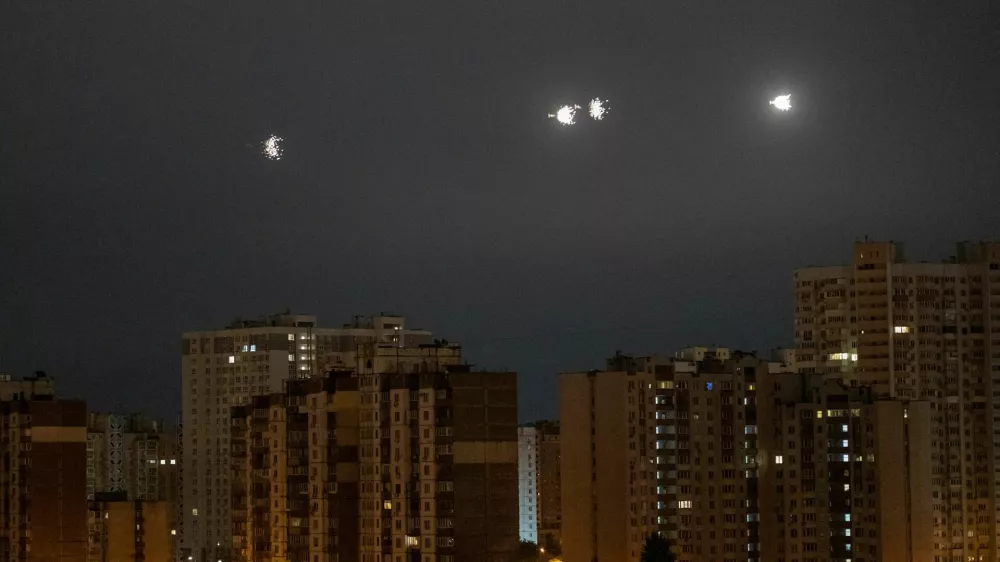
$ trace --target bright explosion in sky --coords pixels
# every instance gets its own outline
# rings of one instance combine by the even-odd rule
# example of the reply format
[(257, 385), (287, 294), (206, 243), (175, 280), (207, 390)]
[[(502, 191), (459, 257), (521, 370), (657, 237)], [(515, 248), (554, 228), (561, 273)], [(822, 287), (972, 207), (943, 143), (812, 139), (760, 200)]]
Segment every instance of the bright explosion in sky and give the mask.
[(282, 138), (272, 134), (267, 140), (263, 142), (263, 148), (262, 152), (265, 157), (271, 160), (280, 160), (282, 155), (282, 149), (280, 144), (283, 140)]
[(786, 95), (781, 95), (770, 101), (769, 104), (773, 106), (777, 109), (781, 111), (787, 111), (791, 109), (791, 100), (790, 102), (791, 94), (784, 94)]
[(610, 108), (606, 105), (608, 101), (595, 98), (589, 102), (589, 113), (592, 118), (599, 121), (604, 119)]
[(549, 118), (554, 118), (563, 125), (571, 125), (575, 124), (575, 119), (576, 111), (581, 107), (578, 105), (566, 105), (559, 108), (555, 114), (549, 114)]

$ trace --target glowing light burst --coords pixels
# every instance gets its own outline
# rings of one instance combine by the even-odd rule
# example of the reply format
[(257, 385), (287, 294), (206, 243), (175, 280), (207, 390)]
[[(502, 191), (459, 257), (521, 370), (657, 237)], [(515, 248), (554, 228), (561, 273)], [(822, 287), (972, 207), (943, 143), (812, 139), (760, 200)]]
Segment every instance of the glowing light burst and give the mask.
[(775, 99), (774, 99), (769, 102), (770, 105), (774, 107), (780, 111), (789, 111), (791, 108), (791, 94), (778, 95)]
[(271, 160), (280, 160), (283, 152), (280, 144), (283, 140), (282, 138), (272, 134), (267, 140), (262, 143), (263, 147), (262, 153), (267, 158)]
[(600, 121), (604, 119), (604, 118), (610, 110), (607, 104), (607, 100), (602, 100), (597, 97), (590, 101), (588, 108), (590, 116), (595, 120)]
[(555, 118), (560, 123), (565, 126), (571, 125), (575, 124), (576, 112), (580, 109), (580, 105), (566, 105), (559, 108), (556, 113), (547, 115), (550, 118)]

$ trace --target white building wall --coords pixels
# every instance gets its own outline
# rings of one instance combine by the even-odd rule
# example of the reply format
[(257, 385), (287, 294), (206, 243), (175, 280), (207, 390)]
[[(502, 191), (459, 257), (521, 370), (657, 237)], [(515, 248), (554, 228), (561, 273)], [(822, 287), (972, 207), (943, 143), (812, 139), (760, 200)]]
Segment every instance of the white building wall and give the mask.
[(521, 540), (538, 543), (537, 498), (537, 489), (536, 474), (538, 463), (538, 437), (535, 427), (526, 426), (518, 428), (518, 457), (519, 491), (519, 535)]

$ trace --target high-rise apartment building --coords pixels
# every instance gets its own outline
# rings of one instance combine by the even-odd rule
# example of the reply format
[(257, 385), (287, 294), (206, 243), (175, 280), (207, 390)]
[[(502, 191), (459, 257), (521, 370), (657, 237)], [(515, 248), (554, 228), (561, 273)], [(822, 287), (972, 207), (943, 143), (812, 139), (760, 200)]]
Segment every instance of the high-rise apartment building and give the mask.
[(758, 413), (757, 512), (753, 515), (759, 538), (760, 559), (788, 562), (938, 562), (931, 486), (935, 476), (931, 403), (925, 400), (903, 401), (875, 397), (867, 387), (846, 388), (841, 382), (813, 375), (782, 374), (758, 379)]
[(561, 374), (560, 379), (560, 423), (565, 430), (562, 435), (562, 534), (564, 560), (595, 562), (599, 560), (638, 561), (645, 537), (658, 530), (655, 493), (655, 377), (644, 371), (610, 368), (606, 371)]
[(139, 414), (128, 414), (90, 413), (88, 417), (87, 477), (88, 499), (93, 499), (95, 494), (105, 492), (111, 493), (124, 492), (129, 499), (149, 501), (174, 501), (177, 474), (179, 470), (177, 433), (175, 428)]
[(457, 346), (431, 345), (402, 348), (389, 344), (362, 351), (357, 370), (334, 369), (323, 377), (288, 382), (285, 392), (254, 397), (250, 404), (233, 410), (234, 547), (246, 560), (308, 562), (326, 561), (399, 562), (508, 561), (517, 549), (517, 477), (516, 374), (477, 372), (462, 364)]
[(250, 320), (237, 320), (224, 329), (185, 333), (182, 337), (182, 441), (180, 484), (183, 516), (178, 530), (182, 540), (184, 557), (191, 556), (192, 562), (229, 560), (231, 542), (229, 446), (230, 407), (249, 404), (251, 396), (284, 392), (285, 381), (309, 378), (333, 367), (353, 368), (364, 350), (379, 345), (399, 348), (431, 343), (431, 332), (407, 329), (403, 317), (386, 314), (369, 318), (356, 317), (353, 322), (338, 328), (319, 328), (315, 316), (286, 313)]
[(4, 434), (0, 442), (0, 455), (4, 460), (0, 465), (0, 562), (25, 562), (49, 560), (85, 560), (87, 553), (87, 515), (85, 466), (86, 456), (86, 407), (82, 401), (58, 400), (49, 395), (26, 395), (22, 393), (14, 400), (0, 401), (0, 421)]
[[(93, 501), (97, 497), (122, 497), (129, 501), (142, 501), (166, 510), (173, 543), (177, 543), (180, 513), (178, 497), (180, 468), (179, 447), (176, 428), (139, 414), (124, 415), (104, 413), (90, 413), (88, 419), (87, 446), (87, 498)], [(91, 509), (89, 522), (91, 559), (98, 562), (105, 553), (99, 547), (107, 534), (106, 522), (95, 519), (103, 513), (98, 509)], [(171, 561), (180, 558), (179, 544), (172, 544)]]
[(731, 562), (760, 559), (757, 461), (758, 380), (789, 371), (786, 365), (723, 349), (690, 348), (673, 357), (633, 357), (619, 354), (608, 360), (606, 370), (561, 375), (562, 474), (562, 542), (565, 559), (638, 561), (644, 540), (655, 531), (668, 537), (679, 562)]
[(560, 552), (561, 504), (560, 426), (558, 421), (543, 420), (518, 427), (519, 513), (519, 539), (533, 542), (550, 551)]
[(232, 544), (238, 559), (258, 562), (286, 560), (291, 561), (359, 561), (359, 429), (360, 395), (357, 378), (351, 371), (335, 371), (322, 378), (288, 381), (286, 392), (255, 396), (250, 403), (233, 409), (232, 445), (234, 518)]
[(971, 562), (996, 559), (1000, 528), (998, 515), (1000, 488), (1000, 357), (1000, 243), (960, 242), (954, 256), (938, 263), (906, 262), (902, 246), (893, 242), (856, 242), (850, 266), (808, 267), (795, 272), (795, 334), (799, 371), (843, 381), (847, 386), (867, 388), (876, 398), (927, 402), (932, 435), (929, 450), (934, 478), (911, 509), (928, 505), (929, 515), (912, 511), (912, 518), (930, 517), (934, 524), (931, 547), (935, 562)]
[(537, 479), (538, 455), (538, 435), (532, 423), (518, 427), (518, 495), (519, 515), (518, 520), (520, 540), (538, 543), (538, 502)]
[(98, 492), (90, 502), (90, 519), (93, 523), (88, 561), (97, 562), (163, 562), (175, 559), (174, 546), (172, 538), (172, 508), (167, 502), (136, 500), (129, 500), (125, 492)]
[(537, 512), (539, 545), (551, 554), (561, 554), (561, 531), (562, 521), (561, 498), (561, 427), (559, 421), (544, 420), (535, 424), (538, 435), (538, 469), (537, 473), (538, 513)]

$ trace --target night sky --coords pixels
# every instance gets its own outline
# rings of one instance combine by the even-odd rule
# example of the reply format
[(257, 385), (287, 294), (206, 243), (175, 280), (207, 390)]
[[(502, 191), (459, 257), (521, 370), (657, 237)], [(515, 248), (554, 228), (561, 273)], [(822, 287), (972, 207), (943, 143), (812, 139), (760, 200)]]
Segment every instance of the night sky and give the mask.
[[(233, 318), (286, 309), (318, 315), (325, 326), (346, 323), (352, 315), (394, 311), (452, 341), (463, 341), (471, 363), (521, 372), (521, 418), (557, 415), (555, 372), (599, 368), (612, 352), (667, 353), (690, 343), (765, 350), (791, 341), (791, 271), (798, 266), (845, 263), (855, 238), (906, 240), (909, 257), (939, 259), (960, 239), (997, 238), (1000, 230), (1000, 21), (988, 2), (664, 1), (618, 2), (523, 0), (442, 2), (27, 0), (3, 2), (0, 23), (0, 370), (23, 376), (41, 368), (56, 378), (62, 394), (86, 398), (94, 409), (122, 408), (171, 417), (179, 406), (180, 332), (221, 327)], [(608, 119), (563, 127), (545, 117), (562, 103), (585, 103), (595, 95), (612, 101)], [(285, 157), (276, 163), (260, 156), (260, 143), (272, 133), (284, 137)], [(794, 112), (777, 115), (766, 101), (783, 90), (793, 94)]]

